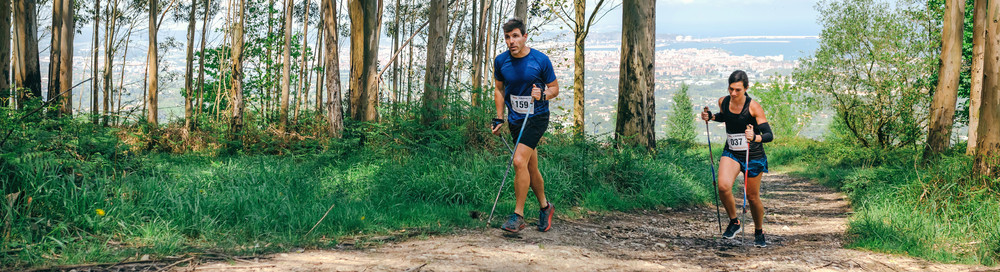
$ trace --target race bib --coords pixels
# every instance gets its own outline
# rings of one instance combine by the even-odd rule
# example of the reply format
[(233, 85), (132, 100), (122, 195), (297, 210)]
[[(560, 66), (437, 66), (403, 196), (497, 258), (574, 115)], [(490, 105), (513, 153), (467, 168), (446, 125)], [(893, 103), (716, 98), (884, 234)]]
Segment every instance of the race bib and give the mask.
[(534, 114), (534, 99), (530, 96), (519, 96), (511, 95), (511, 102), (512, 110), (517, 113), (529, 115)]
[(744, 151), (748, 150), (748, 145), (746, 135), (742, 133), (738, 134), (728, 134), (728, 139), (727, 144), (732, 151)]

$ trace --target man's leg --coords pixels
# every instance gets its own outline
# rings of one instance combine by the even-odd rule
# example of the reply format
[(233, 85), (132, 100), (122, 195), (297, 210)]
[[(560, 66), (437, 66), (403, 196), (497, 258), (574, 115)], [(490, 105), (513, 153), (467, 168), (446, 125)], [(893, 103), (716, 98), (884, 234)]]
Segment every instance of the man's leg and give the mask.
[(530, 174), (530, 186), (535, 195), (537, 200), (539, 204), (539, 208), (544, 208), (547, 204), (547, 200), (545, 196), (544, 189), (544, 182), (542, 176), (538, 167), (538, 159), (537, 150), (532, 150), (531, 157), (528, 164), (528, 170)]
[(524, 212), (523, 212), (528, 190), (531, 184), (529, 168), (528, 166), (532, 156), (535, 152), (535, 150), (522, 143), (518, 143), (515, 153), (513, 162), (514, 166), (515, 174), (514, 184), (516, 199), (515, 213), (524, 216)]

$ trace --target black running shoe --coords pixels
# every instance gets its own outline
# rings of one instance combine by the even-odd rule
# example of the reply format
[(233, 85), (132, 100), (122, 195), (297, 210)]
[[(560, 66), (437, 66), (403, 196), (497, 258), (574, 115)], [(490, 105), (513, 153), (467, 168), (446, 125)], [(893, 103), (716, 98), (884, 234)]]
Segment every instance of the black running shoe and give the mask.
[(754, 242), (754, 246), (760, 248), (768, 247), (767, 246), (767, 244), (765, 240), (765, 236), (762, 232), (754, 235), (755, 237)]
[(723, 234), (723, 238), (728, 239), (732, 239), (735, 237), (736, 233), (742, 230), (742, 226), (741, 222), (737, 219), (731, 219), (731, 220), (724, 233)]
[(509, 220), (501, 226), (502, 229), (509, 232), (516, 233), (525, 228), (526, 226), (523, 216), (522, 216), (515, 213), (510, 215)]
[(551, 203), (547, 202), (547, 207), (540, 210), (539, 217), (538, 230), (542, 232), (546, 232), (550, 230), (551, 226), (551, 222), (554, 212), (554, 207)]

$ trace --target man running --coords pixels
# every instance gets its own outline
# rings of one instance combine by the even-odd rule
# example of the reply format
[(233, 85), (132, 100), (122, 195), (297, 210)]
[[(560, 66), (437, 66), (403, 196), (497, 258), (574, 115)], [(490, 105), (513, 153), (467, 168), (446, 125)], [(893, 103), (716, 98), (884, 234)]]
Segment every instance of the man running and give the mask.
[[(508, 127), (513, 139), (520, 139), (514, 151), (513, 164), (515, 172), (514, 184), (516, 199), (515, 211), (502, 226), (503, 230), (515, 233), (527, 227), (523, 218), (525, 203), (529, 186), (534, 193), (540, 206), (538, 230), (544, 232), (550, 230), (554, 207), (547, 200), (544, 193), (544, 182), (538, 166), (537, 146), (549, 123), (549, 99), (555, 98), (559, 93), (559, 88), (550, 59), (544, 54), (525, 45), (526, 35), (524, 23), (516, 19), (511, 19), (503, 25), (504, 37), (508, 50), (496, 57), (494, 62), (495, 80), (495, 91), (494, 95), (497, 113), (493, 123), (492, 132), (496, 135), (500, 134), (500, 126), (504, 120), (503, 111), (505, 104), (508, 109), (507, 120), (510, 124)], [(528, 115), (527, 125), (523, 130), (523, 135), (519, 135)]]
[[(725, 123), (728, 138), (718, 168), (718, 191), (730, 220), (729, 224), (722, 236), (727, 239), (733, 239), (736, 233), (743, 229), (742, 223), (737, 218), (736, 204), (732, 191), (733, 184), (737, 176), (742, 172), (746, 171), (749, 164), (748, 176), (745, 186), (746, 198), (750, 205), (755, 228), (754, 237), (754, 245), (758, 247), (767, 247), (762, 228), (764, 212), (764, 208), (760, 198), (760, 184), (763, 172), (768, 172), (767, 160), (763, 147), (763, 143), (771, 142), (774, 137), (761, 106), (757, 101), (753, 101), (746, 92), (749, 84), (749, 80), (745, 72), (738, 70), (730, 75), (729, 79), (728, 96), (723, 97), (718, 100), (720, 112), (713, 115), (706, 106), (700, 117), (705, 121), (712, 120)], [(749, 151), (749, 163), (746, 158)]]

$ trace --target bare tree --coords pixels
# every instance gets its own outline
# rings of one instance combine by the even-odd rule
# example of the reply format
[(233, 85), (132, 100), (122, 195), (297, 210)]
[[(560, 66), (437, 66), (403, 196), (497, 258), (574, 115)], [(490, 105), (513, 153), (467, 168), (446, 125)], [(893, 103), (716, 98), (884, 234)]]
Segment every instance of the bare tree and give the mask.
[(206, 43), (207, 24), (210, 17), (210, 4), (211, 0), (204, 0), (204, 6), (203, 4), (204, 11), (203, 16), (201, 38), (199, 65), (198, 86), (197, 84), (198, 92), (195, 97), (197, 97), (196, 110), (193, 117), (193, 123), (197, 125), (198, 118), (201, 114), (203, 106), (204, 90), (204, 77), (205, 71), (204, 67)]
[(60, 101), (59, 111), (62, 116), (72, 116), (72, 104), (73, 70), (73, 57), (74, 53), (73, 44), (75, 33), (75, 8), (72, 0), (60, 0), (61, 7), (62, 27), (59, 33), (60, 37), (59, 74), (60, 79), (58, 88)]
[(337, 2), (334, 0), (322, 0), (325, 32), (325, 38), (326, 47), (324, 67), (327, 93), (326, 111), (332, 137), (337, 138), (341, 137), (343, 129), (343, 111), (341, 101), (341, 89), (338, 46), (338, 37)]
[(951, 130), (953, 126), (960, 72), (961, 72), (964, 13), (965, 9), (965, 0), (947, 0), (944, 18), (944, 27), (942, 33), (942, 40), (941, 65), (939, 71), (939, 81), (931, 103), (930, 125), (925, 153), (925, 157), (938, 154), (950, 146)]
[(528, 19), (527, 15), (528, 1), (526, 0), (516, 0), (515, 7), (514, 18), (519, 20), (523, 22), (527, 27), (528, 24), (527, 19)]
[(429, 10), (429, 16), (430, 26), (426, 51), (426, 61), (425, 80), (423, 98), (423, 124), (429, 124), (437, 120), (438, 114), (443, 108), (443, 98), (442, 91), (444, 84), (444, 78), (446, 70), (445, 58), (447, 53), (435, 50), (442, 48), (447, 49), (448, 39), (448, 4), (446, 0), (431, 0)]
[(980, 108), (980, 115), (977, 140), (978, 149), (975, 158), (975, 172), (991, 178), (1000, 178), (1000, 34), (1000, 1), (989, 1), (987, 5), (988, 14), (986, 18), (985, 46), (984, 57), (982, 100)]
[[(237, 132), (241, 131), (243, 126), (244, 100), (243, 89), (242, 89), (244, 73), (243, 71), (244, 49), (245, 4), (245, 0), (238, 0), (239, 6), (239, 12), (237, 12), (233, 28), (233, 38), (231, 55), (232, 59), (232, 96), (231, 106), (232, 110), (230, 122), (230, 127), (232, 131)], [(236, 133), (231, 135), (237, 135)]]
[(99, 72), (98, 74), (99, 45), (100, 13), (100, 0), (95, 0), (94, 9), (94, 18), (93, 16), (94, 24), (93, 35), (92, 58), (92, 66), (91, 99), (91, 113), (92, 123), (96, 125), (99, 123)]
[(308, 98), (308, 86), (305, 84), (307, 79), (306, 74), (308, 65), (307, 56), (308, 33), (309, 19), (309, 6), (310, 2), (309, 0), (305, 0), (303, 22), (303, 33), (301, 45), (300, 62), (298, 89), (300, 94), (295, 112), (295, 118), (298, 120), (300, 108), (302, 111), (307, 104)]
[(192, 104), (194, 99), (193, 80), (194, 75), (193, 70), (195, 23), (196, 21), (195, 16), (197, 8), (197, 0), (192, 0), (191, 2), (188, 20), (188, 24), (185, 74), (185, 93), (184, 97), (185, 117), (185, 122), (184, 126), (186, 130), (191, 130), (195, 124), (192, 122), (194, 113)]
[(975, 0), (974, 4), (973, 27), (972, 39), (973, 41), (971, 76), (970, 103), (969, 111), (969, 126), (966, 155), (975, 155), (977, 140), (977, 133), (979, 120), (983, 82), (983, 72), (985, 33), (987, 10), (987, 0)]
[(619, 141), (641, 145), (651, 149), (655, 148), (654, 127), (655, 114), (654, 97), (654, 74), (655, 0), (625, 0), (623, 4), (623, 21), (619, 91), (615, 138)]
[(359, 0), (350, 0), (348, 4), (351, 21), (351, 63), (350, 92), (350, 116), (356, 120), (365, 121), (374, 121), (378, 119), (376, 108), (378, 93), (377, 63), (378, 51), (378, 44), (381, 21), (382, 0), (363, 1)]
[(158, 105), (157, 101), (158, 81), (158, 58), (157, 39), (158, 25), (156, 19), (158, 16), (158, 0), (149, 0), (149, 35), (147, 59), (147, 77), (146, 81), (147, 87), (147, 122), (154, 126), (158, 125)]
[(105, 44), (104, 42), (105, 54), (103, 77), (104, 82), (103, 89), (103, 109), (102, 120), (101, 122), (103, 126), (108, 126), (110, 117), (109, 113), (112, 99), (112, 56), (113, 58), (112, 42), (115, 38), (117, 19), (118, 15), (117, 8), (118, 0), (115, 0), (113, 5), (111, 0), (109, 0), (107, 4), (105, 16)]
[(27, 93), (19, 92), (17, 100), (17, 108), (21, 109), (28, 100), (40, 99), (42, 95), (41, 90), (41, 78), (39, 64), (39, 59), (37, 33), (37, 25), (36, 0), (15, 0), (13, 9), (15, 14), (14, 51), (17, 60), (14, 78), (15, 88), (24, 88), (29, 89)]
[(288, 113), (290, 89), (290, 75), (291, 53), (291, 45), (292, 9), (292, 0), (285, 0), (285, 7), (284, 46), (283, 57), (284, 63), (283, 65), (281, 101), (280, 110), (280, 127), (283, 132), (286, 129), (288, 124)]
[(487, 25), (487, 19), (489, 16), (489, 11), (492, 7), (493, 1), (480, 0), (479, 20), (478, 27), (477, 36), (473, 45), (473, 67), (472, 78), (473, 92), (471, 96), (472, 104), (474, 106), (478, 105), (479, 97), (482, 87), (483, 70), (486, 59), (487, 52), (485, 44), (489, 42), (487, 33), (489, 28)]
[(573, 13), (571, 14), (566, 8), (566, 1), (553, 3), (551, 6), (556, 16), (572, 30), (574, 34), (574, 81), (573, 112), (573, 131), (576, 136), (582, 136), (585, 129), (585, 71), (586, 67), (585, 56), (585, 42), (590, 29), (598, 15), (602, 17), (620, 5), (612, 5), (604, 0), (598, 0), (588, 19), (587, 15), (586, 0), (573, 0)]
[(11, 0), (0, 0), (0, 78), (0, 104), (0, 108), (8, 107), (12, 96), (9, 79), (11, 59), (11, 50), (10, 46), (11, 40)]
[[(62, 6), (62, 2), (68, 0), (52, 0), (52, 14), (50, 32), (49, 61), (47, 88), (47, 99), (51, 100), (57, 97), (60, 92), (60, 67), (61, 58), (60, 55), (62, 48), (60, 40), (63, 36), (61, 30), (63, 26)], [(49, 112), (49, 116), (57, 116), (62, 111)]]

